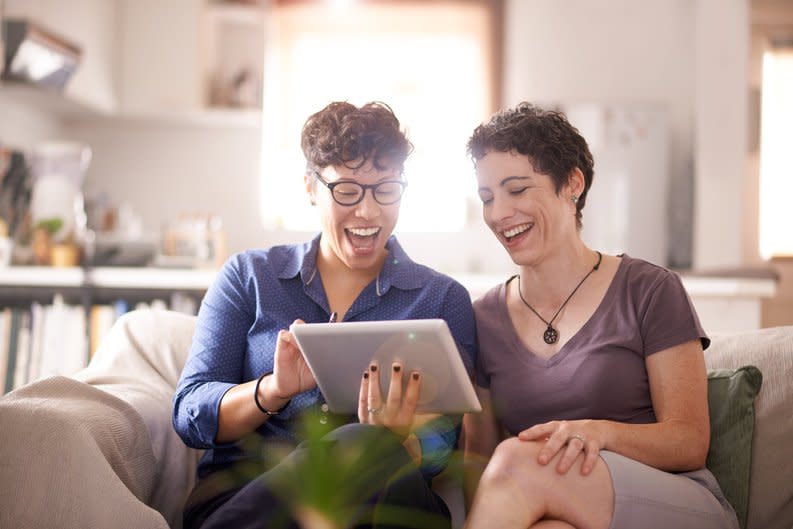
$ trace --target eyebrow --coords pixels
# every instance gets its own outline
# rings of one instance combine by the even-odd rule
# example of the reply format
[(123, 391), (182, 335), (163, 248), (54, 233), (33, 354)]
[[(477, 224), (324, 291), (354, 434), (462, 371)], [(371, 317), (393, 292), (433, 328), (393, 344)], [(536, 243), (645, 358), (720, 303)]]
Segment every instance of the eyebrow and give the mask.
[[(532, 180), (532, 176), (508, 176), (499, 183), (499, 187), (503, 187), (512, 181), (518, 180), (519, 181), (528, 180)], [(481, 191), (488, 191), (491, 189), (487, 187), (479, 187), (478, 190)]]

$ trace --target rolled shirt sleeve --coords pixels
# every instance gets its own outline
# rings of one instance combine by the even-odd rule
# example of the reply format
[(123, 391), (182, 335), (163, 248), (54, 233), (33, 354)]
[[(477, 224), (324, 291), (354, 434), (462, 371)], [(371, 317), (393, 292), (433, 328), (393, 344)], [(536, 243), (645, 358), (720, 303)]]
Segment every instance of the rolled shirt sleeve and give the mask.
[(415, 434), (419, 441), (422, 453), (420, 468), (421, 473), (426, 479), (430, 479), (444, 470), (457, 446), (460, 431), (461, 415), (444, 415), (432, 420), (418, 429)]
[(227, 391), (239, 383), (245, 357), (247, 329), (253, 324), (253, 315), (245, 311), (245, 285), (240, 281), (239, 261), (232, 257), (224, 266), (203, 300), (198, 316), (195, 334), (192, 342), (191, 349), (173, 398), (173, 426), (188, 447), (204, 449), (221, 446), (214, 442), (217, 434), (220, 402)]

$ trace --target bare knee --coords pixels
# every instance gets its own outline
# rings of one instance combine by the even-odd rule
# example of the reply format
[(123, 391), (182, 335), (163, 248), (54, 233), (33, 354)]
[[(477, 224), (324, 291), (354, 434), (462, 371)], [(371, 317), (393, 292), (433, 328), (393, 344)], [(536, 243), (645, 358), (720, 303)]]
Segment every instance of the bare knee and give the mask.
[(525, 487), (535, 478), (536, 474), (535, 470), (538, 465), (537, 460), (537, 455), (541, 447), (540, 443), (528, 441), (522, 441), (514, 437), (501, 442), (494, 452), (482, 477), (482, 482), (487, 486), (495, 486), (509, 482)]

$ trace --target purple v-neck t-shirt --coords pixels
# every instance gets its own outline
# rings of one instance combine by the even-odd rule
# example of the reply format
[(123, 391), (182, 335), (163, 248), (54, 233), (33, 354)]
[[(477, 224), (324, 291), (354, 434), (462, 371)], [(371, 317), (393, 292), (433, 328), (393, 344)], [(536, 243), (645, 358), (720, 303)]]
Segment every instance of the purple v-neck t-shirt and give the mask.
[(651, 399), (645, 360), (651, 354), (699, 338), (705, 349), (709, 344), (692, 304), (678, 276), (667, 269), (623, 255), (617, 271), (600, 304), (587, 323), (551, 358), (538, 357), (520, 341), (507, 310), (506, 299), (506, 283), (496, 286), (474, 303), (479, 347), (475, 378), (477, 384), (490, 390), (496, 416), (512, 436), (533, 425), (553, 420), (604, 419), (628, 423), (650, 423), (656, 421)]

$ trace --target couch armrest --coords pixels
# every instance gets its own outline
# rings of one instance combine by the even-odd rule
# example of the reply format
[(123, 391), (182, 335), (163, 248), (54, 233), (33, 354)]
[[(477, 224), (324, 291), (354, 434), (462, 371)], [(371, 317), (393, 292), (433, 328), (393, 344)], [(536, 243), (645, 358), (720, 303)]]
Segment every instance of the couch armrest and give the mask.
[(113, 395), (130, 404), (141, 416), (146, 426), (157, 463), (157, 476), (149, 505), (161, 512), (172, 528), (181, 527), (182, 504), (195, 482), (195, 471), (201, 452), (186, 446), (174, 431), (171, 420), (171, 405), (173, 393), (190, 348), (196, 317), (174, 312), (158, 310), (135, 310), (121, 317), (114, 325), (95, 354), (88, 367), (76, 374), (75, 378)]
[(763, 384), (755, 403), (755, 426), (752, 444), (752, 456), (747, 529), (790, 529), (793, 525), (793, 481), (790, 477), (793, 458), (793, 445), (789, 442), (793, 437), (793, 422), (790, 411), (793, 406), (793, 325), (758, 330), (739, 334), (714, 336), (710, 348), (704, 353), (708, 369), (725, 368), (734, 369), (746, 365), (754, 365), (763, 373)]

